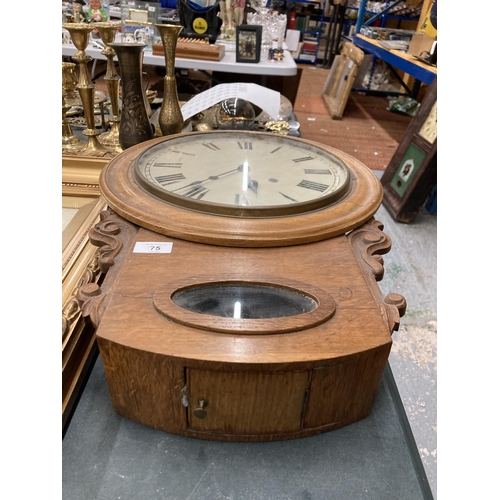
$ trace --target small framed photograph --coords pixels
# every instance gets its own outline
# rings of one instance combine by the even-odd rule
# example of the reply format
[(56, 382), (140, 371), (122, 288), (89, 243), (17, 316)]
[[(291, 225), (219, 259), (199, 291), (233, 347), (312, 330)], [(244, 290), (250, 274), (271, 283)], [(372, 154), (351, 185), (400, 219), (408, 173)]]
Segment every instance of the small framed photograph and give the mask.
[(262, 29), (262, 25), (241, 25), (236, 27), (236, 62), (251, 63), (259, 63), (261, 50)]

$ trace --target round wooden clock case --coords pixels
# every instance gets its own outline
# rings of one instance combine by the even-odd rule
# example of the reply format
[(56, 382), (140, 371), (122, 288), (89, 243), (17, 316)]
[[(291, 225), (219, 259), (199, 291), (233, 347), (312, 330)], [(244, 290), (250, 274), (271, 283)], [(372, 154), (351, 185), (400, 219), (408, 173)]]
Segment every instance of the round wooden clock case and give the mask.
[[(112, 160), (101, 174), (101, 191), (109, 206), (91, 233), (91, 241), (101, 248), (100, 263), (107, 276), (102, 285), (82, 286), (78, 294), (84, 312), (93, 321), (114, 409), (125, 417), (168, 432), (197, 438), (236, 441), (266, 441), (302, 437), (332, 430), (364, 418), (370, 413), (391, 347), (391, 335), (405, 309), (404, 298), (396, 294), (382, 295), (376, 282), (384, 276), (382, 255), (390, 250), (391, 242), (373, 216), (382, 201), (382, 189), (376, 176), (360, 162), (341, 151), (309, 141), (264, 133), (227, 131), (183, 134), (156, 139), (133, 147)], [(171, 243), (171, 253), (134, 252), (137, 243), (157, 248)]]

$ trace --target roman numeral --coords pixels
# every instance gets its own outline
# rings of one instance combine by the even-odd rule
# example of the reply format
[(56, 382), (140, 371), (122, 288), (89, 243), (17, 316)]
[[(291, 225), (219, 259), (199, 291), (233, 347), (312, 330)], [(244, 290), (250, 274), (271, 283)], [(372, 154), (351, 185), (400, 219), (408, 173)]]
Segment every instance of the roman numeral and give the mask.
[(305, 168), (304, 171), (305, 174), (314, 174), (331, 175), (331, 171), (328, 169), (309, 169)]
[(252, 144), (252, 143), (248, 141), (242, 142), (239, 141), (237, 142), (240, 149), (246, 149), (251, 150), (253, 149)]
[(282, 146), (279, 147), (270, 152), (271, 154), (276, 152), (280, 150), (282, 147)]
[(209, 149), (214, 151), (219, 150), (221, 149), (216, 145), (212, 143), (203, 143), (203, 146), (207, 147)]
[(302, 187), (308, 189), (324, 192), (329, 186), (325, 184), (303, 180), (297, 186)]
[(209, 190), (206, 188), (202, 186), (196, 186), (191, 189), (186, 193), (183, 195), (190, 198), (195, 198), (199, 200), (200, 199), (204, 197), (205, 195)]
[(154, 165), (154, 167), (167, 168), (180, 168), (182, 167), (182, 163), (177, 163), (159, 162), (155, 162)]
[(306, 156), (308, 157), (296, 158), (298, 159), (293, 159), (293, 162), (297, 163), (305, 161), (313, 160), (314, 158), (310, 156)]
[(179, 181), (185, 179), (184, 175), (181, 173), (176, 173), (178, 174), (174, 174), (159, 176), (155, 177), (156, 181), (160, 184), (165, 186), (166, 185), (174, 183)]

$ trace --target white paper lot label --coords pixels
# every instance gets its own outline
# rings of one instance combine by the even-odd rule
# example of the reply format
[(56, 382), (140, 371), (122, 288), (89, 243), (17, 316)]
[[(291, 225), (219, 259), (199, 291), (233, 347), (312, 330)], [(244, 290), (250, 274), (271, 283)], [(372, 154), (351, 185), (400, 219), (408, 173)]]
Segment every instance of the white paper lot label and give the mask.
[(136, 253), (149, 253), (158, 254), (171, 253), (173, 244), (172, 242), (136, 242), (133, 252)]

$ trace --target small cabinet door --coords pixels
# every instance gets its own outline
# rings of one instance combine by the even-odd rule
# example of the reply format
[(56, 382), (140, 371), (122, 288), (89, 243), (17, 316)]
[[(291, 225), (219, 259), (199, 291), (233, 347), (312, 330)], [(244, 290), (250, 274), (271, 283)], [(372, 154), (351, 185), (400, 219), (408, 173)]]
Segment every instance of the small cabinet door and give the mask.
[(258, 434), (288, 432), (299, 430), (301, 426), (304, 405), (306, 404), (310, 377), (309, 372), (281, 372), (277, 373), (241, 372), (225, 372), (191, 369), (187, 369), (187, 380), (189, 400), (188, 413), (188, 427), (192, 430), (233, 434)]

